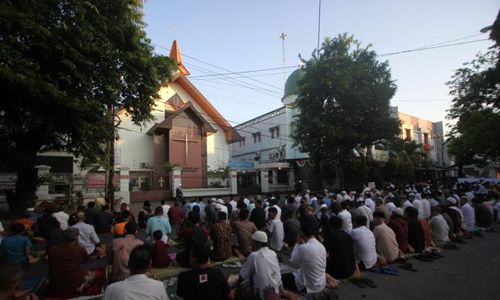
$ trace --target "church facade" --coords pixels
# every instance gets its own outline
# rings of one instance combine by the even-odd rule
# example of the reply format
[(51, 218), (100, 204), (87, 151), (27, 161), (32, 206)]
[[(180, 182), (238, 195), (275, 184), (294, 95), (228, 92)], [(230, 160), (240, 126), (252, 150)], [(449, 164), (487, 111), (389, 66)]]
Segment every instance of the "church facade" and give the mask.
[(182, 63), (182, 58), (178, 43), (174, 41), (171, 48), (170, 57), (176, 64), (177, 68), (174, 73), (172, 79), (164, 83), (159, 92), (161, 98), (156, 100), (152, 113), (153, 120), (141, 126), (135, 126), (125, 111), (119, 111), (118, 116), (121, 122), (118, 128), (119, 139), (115, 142), (115, 167), (120, 170), (120, 181), (128, 181), (128, 185), (120, 184), (120, 195), (130, 191), (130, 202), (148, 200), (155, 201), (167, 198), (172, 194), (172, 182), (171, 173), (172, 169), (177, 167), (181, 169), (179, 181), (184, 189), (193, 189), (208, 188), (211, 174), (225, 169), (231, 156), (231, 143), (239, 140), (239, 135), (216, 109), (188, 79), (189, 72)]

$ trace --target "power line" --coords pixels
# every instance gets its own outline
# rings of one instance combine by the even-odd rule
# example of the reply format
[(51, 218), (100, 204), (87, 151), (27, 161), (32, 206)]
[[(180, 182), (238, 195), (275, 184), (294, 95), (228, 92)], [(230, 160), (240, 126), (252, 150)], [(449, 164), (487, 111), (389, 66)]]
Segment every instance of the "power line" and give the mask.
[(467, 41), (449, 44), (444, 45), (440, 45), (424, 47), (417, 48), (388, 53), (376, 55), (379, 57), (383, 57), (390, 56), (407, 53), (435, 49), (448, 47), (461, 45), (475, 43), (485, 41), (490, 39), (486, 38), (484, 39), (480, 39), (471, 41)]
[[(182, 55), (184, 56), (191, 59), (205, 64), (224, 71), (228, 72), (232, 72), (231, 70), (221, 67), (211, 63), (206, 62), (200, 59), (185, 54)], [(241, 74), (238, 74), (240, 77), (248, 79), (267, 86), (277, 89), (281, 91), (283, 90), (283, 88), (277, 87), (268, 83), (252, 78), (246, 76)], [(169, 50), (169, 49), (160, 45), (154, 44), (153, 45), (164, 49)]]
[[(381, 57), (413, 52), (436, 49), (473, 43), (489, 40), (488, 38), (462, 42), (458, 43), (451, 43), (454, 42), (459, 41), (482, 35), (483, 34), (475, 34), (459, 38), (441, 42), (425, 46), (399, 51), (380, 54), (376, 55)], [(211, 74), (190, 76), (190, 78), (199, 78), (214, 77), (232, 75), (239, 75), (243, 74), (263, 72), (267, 71), (289, 69), (293, 68), (297, 68), (299, 66), (289, 66), (281, 67), (265, 68), (248, 70), (240, 71), (231, 71), (224, 68), (213, 65), (184, 54), (182, 55), (190, 58), (204, 63), (215, 67), (219, 69), (228, 70), (224, 73), (215, 73), (211, 71)], [(158, 47), (168, 50), (170, 49), (156, 44), (152, 44)], [(250, 76), (244, 76), (245, 78), (250, 79)], [(283, 88), (277, 88), (281, 90)]]
[[(190, 78), (199, 78), (219, 76), (231, 75), (242, 74), (253, 73), (270, 71), (281, 70), (285, 69), (298, 68), (298, 66), (286, 66), (282, 67), (266, 68), (260, 69), (241, 71), (230, 72), (224, 73), (220, 73), (208, 75), (202, 75), (190, 76)], [(276, 74), (281, 74), (281, 72), (277, 73), (273, 73)]]
[[(271, 96), (275, 97), (280, 94), (278, 94), (278, 92), (263, 88), (253, 85), (251, 85), (247, 83), (235, 78), (231, 78), (226, 76), (227, 77), (222, 78), (222, 79), (236, 84), (242, 87), (260, 92)], [(203, 73), (208, 74), (214, 74), (214, 72), (210, 70), (197, 66), (196, 66), (189, 64), (185, 64), (192, 67), (198, 70)]]

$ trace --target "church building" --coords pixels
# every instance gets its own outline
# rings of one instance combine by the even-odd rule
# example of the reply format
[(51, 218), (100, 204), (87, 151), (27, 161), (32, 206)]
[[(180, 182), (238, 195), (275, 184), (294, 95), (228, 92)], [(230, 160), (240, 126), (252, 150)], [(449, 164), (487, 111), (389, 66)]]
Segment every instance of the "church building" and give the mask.
[(211, 180), (211, 174), (219, 173), (226, 168), (231, 156), (231, 149), (230, 144), (240, 139), (238, 134), (227, 121), (193, 84), (188, 78), (189, 72), (183, 63), (180, 48), (175, 40), (171, 48), (170, 57), (176, 64), (176, 68), (171, 79), (162, 85), (159, 92), (161, 98), (156, 100), (152, 113), (153, 120), (141, 126), (136, 126), (124, 110), (118, 112), (118, 116), (121, 121), (118, 131), (119, 138), (115, 144), (115, 167), (120, 170), (120, 179), (128, 182), (128, 188), (121, 183), (120, 192), (125, 199), (128, 190), (131, 202), (145, 200), (156, 201), (167, 198), (172, 194), (170, 172), (173, 167), (180, 167), (182, 171), (180, 177), (184, 189), (207, 188)]

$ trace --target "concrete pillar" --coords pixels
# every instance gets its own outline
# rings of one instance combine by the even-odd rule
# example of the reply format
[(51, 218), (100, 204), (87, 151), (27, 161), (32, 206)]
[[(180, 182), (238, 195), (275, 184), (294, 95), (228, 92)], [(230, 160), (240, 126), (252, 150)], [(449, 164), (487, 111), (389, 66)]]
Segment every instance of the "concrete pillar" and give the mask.
[[(37, 187), (36, 194), (38, 200), (49, 200), (49, 182), (44, 182)], [(51, 167), (47, 165), (38, 165), (34, 167), (38, 170), (37, 171), (38, 178), (41, 178), (49, 175), (49, 172)]]
[[(129, 181), (130, 183), (129, 169), (127, 168), (121, 168), (120, 171), (120, 182), (119, 180), (120, 191), (115, 193), (115, 198), (118, 196), (122, 199), (122, 203), (125, 203), (130, 204), (130, 200)], [(116, 202), (117, 204), (116, 199), (115, 199), (115, 204)]]
[(172, 192), (172, 197), (176, 197), (176, 189), (180, 186), (182, 185), (182, 180), (181, 176), (182, 170), (180, 167), (174, 167), (174, 168), (171, 173), (172, 180), (171, 181), (172, 185), (171, 194)]
[(264, 193), (268, 193), (269, 191), (269, 178), (268, 169), (263, 169), (261, 170), (260, 171), (260, 178), (261, 192)]
[(230, 170), (229, 173), (229, 177), (230, 181), (229, 183), (231, 190), (231, 194), (236, 195), (237, 195), (237, 171), (233, 170)]
[(289, 168), (291, 169), (288, 169), (288, 184), (290, 189), (293, 190), (295, 189), (295, 170), (293, 168)]

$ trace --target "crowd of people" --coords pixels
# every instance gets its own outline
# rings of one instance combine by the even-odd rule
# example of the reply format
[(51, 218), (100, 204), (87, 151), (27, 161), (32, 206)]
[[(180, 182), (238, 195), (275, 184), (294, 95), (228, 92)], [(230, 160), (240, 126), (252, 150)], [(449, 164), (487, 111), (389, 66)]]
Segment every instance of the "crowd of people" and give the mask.
[[(69, 216), (61, 206), (54, 210), (48, 206), (40, 216), (30, 209), (25, 216), (12, 222), (9, 235), (2, 238), (0, 247), (2, 275), (12, 278), (9, 284), (2, 283), (0, 292), (12, 291), (21, 270), (44, 259), (48, 264), (48, 295), (65, 298), (95, 293), (97, 282), (102, 281), (104, 271), (83, 269), (81, 263), (93, 258), (107, 257), (111, 266), (110, 285), (105, 289), (104, 299), (169, 299), (164, 286), (156, 277), (151, 268), (167, 268), (173, 264), (189, 268), (178, 276), (176, 293), (184, 299), (298, 299), (298, 293), (310, 299), (326, 297), (338, 286), (339, 280), (347, 279), (361, 287), (377, 287), (362, 271), (391, 272), (393, 265), (412, 270), (408, 257), (429, 261), (441, 256), (441, 249), (458, 249), (465, 239), (483, 235), (484, 231), (494, 230), (494, 222), (500, 219), (499, 187), (482, 183), (474, 185), (456, 185), (448, 187), (438, 187), (428, 184), (397, 186), (389, 184), (379, 189), (366, 186), (360, 191), (319, 192), (257, 197), (224, 198), (177, 200), (170, 204), (163, 200), (153, 211), (150, 201), (146, 201), (136, 217), (125, 203), (115, 213), (106, 205), (99, 207), (92, 201)], [(234, 256), (244, 262), (237, 276), (226, 278), (221, 270), (212, 266), (211, 262), (226, 260)], [(46, 242), (46, 248), (42, 254), (32, 253), (32, 242)], [(140, 231), (144, 232), (145, 238), (137, 238)]]

